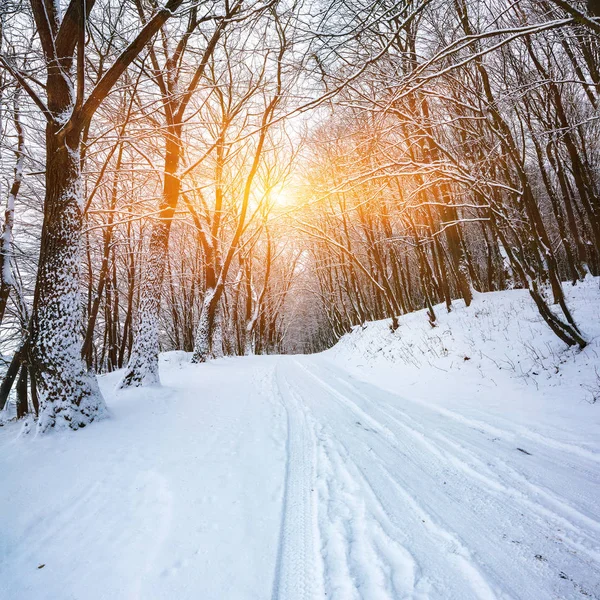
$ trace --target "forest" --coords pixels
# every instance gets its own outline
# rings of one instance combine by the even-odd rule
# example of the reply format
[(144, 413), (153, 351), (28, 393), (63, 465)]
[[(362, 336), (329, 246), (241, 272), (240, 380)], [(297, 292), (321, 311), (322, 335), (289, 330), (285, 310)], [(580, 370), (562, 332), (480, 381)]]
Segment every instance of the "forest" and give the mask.
[(600, 0), (0, 0), (0, 600), (600, 600)]
[(18, 417), (34, 415), (40, 433), (56, 428), (80, 429), (105, 414), (105, 405), (96, 376), (118, 370), (121, 389), (159, 385), (159, 352), (187, 351), (193, 364), (224, 356), (311, 353), (329, 348), (356, 326), (385, 318), (400, 338), (399, 316), (425, 308), (430, 329), (460, 301), (468, 308), (483, 292), (524, 289), (550, 332), (566, 347), (585, 349), (587, 323), (574, 318), (564, 290), (600, 273), (600, 8), (598, 1), (526, 0), (166, 0), (3, 0), (0, 7), (0, 198), (5, 207), (0, 240), (0, 410), (14, 398)]

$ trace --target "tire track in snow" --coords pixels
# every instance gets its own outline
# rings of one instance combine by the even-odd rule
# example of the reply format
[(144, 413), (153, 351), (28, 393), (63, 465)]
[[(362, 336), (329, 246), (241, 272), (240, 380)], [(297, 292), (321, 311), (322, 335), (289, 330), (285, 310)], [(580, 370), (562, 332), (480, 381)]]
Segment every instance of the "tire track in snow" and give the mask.
[(458, 537), (437, 523), (432, 517), (397, 481), (389, 470), (383, 467), (390, 483), (395, 489), (397, 493), (423, 523), (430, 534), (439, 540), (441, 544), (449, 548), (449, 554), (452, 561), (456, 563), (457, 568), (464, 574), (471, 584), (473, 590), (477, 593), (477, 597), (481, 599), (496, 600), (496, 595), (487, 582), (485, 578), (473, 561), (471, 554), (458, 538)]
[[(599, 542), (572, 520), (581, 522), (589, 529), (600, 531), (600, 523), (573, 507), (563, 498), (539, 485), (535, 484), (496, 456), (493, 462), (502, 469), (509, 480), (505, 480), (492, 470), (474, 453), (450, 439), (439, 431), (434, 431), (429, 437), (418, 422), (400, 409), (379, 398), (377, 404), (348, 382), (339, 377), (334, 378), (378, 411), (441, 460), (446, 462), (469, 478), (520, 504), (525, 512), (537, 515), (539, 524), (545, 524), (550, 520), (563, 529), (562, 541), (572, 548), (573, 552), (586, 555), (592, 562), (600, 562), (600, 547)], [(544, 498), (553, 509), (532, 500), (529, 495), (522, 491), (521, 487), (528, 489), (539, 497)], [(469, 461), (459, 458), (459, 453), (467, 457)], [(566, 531), (571, 532), (571, 538), (565, 535)], [(325, 382), (326, 387), (330, 388), (331, 384)], [(350, 398), (345, 401), (354, 403)], [(311, 372), (312, 377), (318, 377)], [(440, 441), (446, 446), (440, 445)]]
[[(477, 464), (485, 466), (474, 454), (460, 446), (456, 447), (440, 445), (440, 432), (434, 430), (433, 437), (426, 434), (422, 426), (403, 412), (377, 396), (377, 402), (363, 394), (348, 382), (325, 369), (328, 376), (326, 381), (314, 373), (324, 370), (312, 360), (309, 368), (298, 362), (299, 367), (326, 390), (333, 390), (332, 397), (357, 414), (365, 414), (365, 407), (358, 406), (347, 394), (334, 387), (333, 381), (338, 380), (349, 392), (368, 404), (370, 421), (375, 423), (378, 430), (384, 429), (389, 432), (399, 441), (397, 429), (392, 425), (397, 425), (402, 434), (407, 434), (420, 444), (427, 452), (460, 472), (474, 483), (483, 493), (499, 502), (498, 494), (505, 496), (511, 502), (517, 501), (523, 512), (521, 516), (525, 518), (523, 525), (530, 529), (532, 524), (548, 541), (567, 545), (567, 553), (558, 551), (554, 553), (554, 559), (548, 564), (545, 557), (535, 554), (538, 561), (544, 561), (535, 567), (548, 569), (552, 564), (556, 570), (548, 572), (547, 578), (551, 579), (559, 574), (564, 581), (562, 568), (574, 560), (582, 560), (595, 572), (599, 555), (597, 541), (588, 531), (597, 529), (597, 523), (555, 495), (541, 487), (536, 485), (502, 461), (509, 479), (508, 483), (494, 471), (488, 468), (476, 469), (468, 462), (457, 455), (457, 450), (461, 450)], [(492, 592), (480, 572), (476, 568), (471, 578), (479, 597), (485, 597)], [(461, 565), (464, 572), (471, 570), (470, 555), (469, 551), (457, 539), (459, 551), (454, 553), (465, 558)], [(527, 489), (543, 497), (563, 514), (559, 514), (547, 506), (542, 506), (520, 488)], [(396, 471), (393, 475), (386, 467), (388, 479), (401, 489)], [(522, 560), (530, 562), (534, 553), (524, 554), (525, 546), (519, 548)], [(408, 420), (404, 423), (383, 408), (382, 404)], [(581, 523), (585, 523), (587, 531), (572, 522), (567, 516), (574, 517)], [(562, 527), (553, 535), (549, 520)], [(378, 411), (384, 418), (385, 425), (373, 415), (373, 411)], [(422, 510), (424, 506), (413, 499), (413, 506)], [(509, 505), (512, 513), (517, 513), (519, 508)], [(381, 466), (385, 467), (389, 460), (381, 460)], [(431, 515), (422, 522), (432, 523)], [(449, 539), (447, 530), (441, 537)], [(413, 498), (405, 489), (406, 498)], [(381, 389), (384, 395), (394, 395)], [(565, 530), (572, 532), (568, 537)], [(524, 542), (531, 541), (525, 537)]]
[(312, 433), (307, 426), (305, 415), (298, 404), (288, 383), (276, 367), (274, 385), (275, 393), (279, 396), (287, 415), (287, 435), (286, 452), (287, 456), (279, 543), (271, 599), (276, 600), (309, 600), (323, 595), (319, 594), (320, 580), (318, 576), (320, 570), (317, 559), (316, 522), (316, 499), (314, 490), (315, 472), (315, 445)]
[(395, 540), (395, 533), (375, 493), (348, 456), (344, 445), (336, 442), (328, 427), (319, 424), (310, 414), (302, 398), (281, 372), (277, 372), (275, 385), (287, 413), (288, 429), (286, 474), (280, 540), (272, 594), (272, 599), (287, 600), (318, 598), (330, 600), (398, 600), (403, 598), (426, 599), (429, 585), (425, 578), (420, 578), (419, 585), (415, 587), (415, 580), (421, 573), (412, 555)]
[(329, 426), (320, 426), (315, 422), (313, 426), (317, 429), (318, 453), (319, 529), (321, 536), (321, 550), (324, 561), (324, 576), (327, 598), (335, 600), (368, 600), (372, 599), (389, 600), (420, 597), (417, 588), (421, 590), (428, 587), (428, 582), (420, 577), (420, 570), (413, 556), (396, 541), (392, 525), (372, 488), (362, 476), (356, 465), (349, 459), (345, 447), (337, 442)]
[[(571, 506), (563, 499), (549, 491), (529, 481), (521, 474), (500, 459), (495, 459), (495, 464), (503, 469), (510, 480), (507, 482), (488, 467), (474, 453), (437, 431), (430, 437), (424, 434), (416, 421), (403, 413), (409, 424), (404, 423), (380, 407), (381, 412), (408, 434), (424, 445), (437, 456), (442, 458), (466, 476), (503, 495), (507, 496), (509, 500), (518, 502), (524, 510), (537, 515), (541, 524), (551, 520), (575, 534), (581, 539), (589, 541), (588, 547), (575, 540), (566, 540), (574, 551), (586, 554), (591, 560), (600, 562), (600, 548), (588, 534), (565, 515), (584, 523), (588, 528), (600, 531), (599, 523)], [(545, 498), (547, 502), (555, 506), (555, 511), (534, 501), (517, 486), (521, 485), (540, 497)], [(388, 405), (390, 410), (402, 414), (402, 411)], [(436, 443), (433, 438), (443, 441), (445, 448)], [(467, 460), (459, 458), (459, 452), (468, 458)]]
[[(361, 486), (354, 491), (355, 495), (362, 497), (372, 495), (385, 518), (380, 518), (370, 526), (387, 530), (386, 536), (412, 559), (412, 555), (397, 542), (401, 539), (407, 539), (406, 527), (409, 520), (411, 530), (419, 530), (423, 536), (423, 523), (429, 523), (424, 528), (428, 547), (438, 550), (437, 560), (445, 562), (443, 570), (437, 562), (428, 565), (433, 577), (432, 582), (423, 576), (419, 585), (410, 592), (406, 591), (406, 581), (400, 583), (396, 595), (385, 596), (382, 588), (376, 593), (372, 587), (373, 595), (365, 595), (364, 585), (359, 595), (340, 594), (339, 599), (354, 598), (444, 598), (494, 600), (498, 597), (470, 553), (456, 535), (439, 525), (430, 525), (435, 521), (419, 504), (392, 476), (386, 464), (391, 460), (382, 458), (368, 446), (353, 458), (349, 448), (342, 440), (338, 430), (342, 431), (343, 417), (350, 411), (367, 422), (373, 429), (366, 429), (357, 421), (364, 431), (371, 432), (394, 457), (398, 454), (394, 443), (396, 437), (387, 427), (369, 415), (348, 398), (312, 372), (299, 361), (293, 361), (297, 370), (308, 374), (327, 395), (315, 394), (319, 404), (325, 405), (327, 396), (334, 400), (334, 404), (343, 409), (343, 413), (338, 413), (339, 421), (331, 419), (331, 427), (326, 428), (331, 438), (335, 440), (342, 452), (338, 451), (339, 463), (347, 470), (351, 464), (359, 477), (354, 476), (354, 482), (361, 481)], [(409, 544), (423, 545), (422, 541), (408, 535)], [(333, 479), (335, 486), (341, 486), (344, 478), (339, 476)], [(345, 536), (349, 545), (356, 544), (351, 536)], [(360, 578), (355, 572), (354, 576), (357, 581), (364, 581), (364, 575)], [(462, 580), (458, 585), (462, 588), (460, 592), (456, 589), (457, 583)], [(438, 554), (441, 546), (443, 553)], [(327, 569), (324, 575), (327, 581)]]
[[(520, 425), (513, 430), (506, 429), (493, 425), (472, 417), (467, 417), (444, 407), (415, 398), (402, 397), (405, 400), (449, 419), (485, 434), (502, 438), (508, 440), (516, 441), (519, 436), (529, 441), (540, 445), (552, 450), (556, 450), (569, 455), (576, 459), (585, 459), (600, 465), (600, 452), (568, 442), (549, 437)], [(359, 389), (341, 377), (334, 375), (334, 378), (355, 391)], [(380, 388), (381, 393), (393, 396), (397, 395), (384, 388)], [(335, 369), (340, 368), (330, 365)], [(349, 378), (353, 379), (350, 373)]]

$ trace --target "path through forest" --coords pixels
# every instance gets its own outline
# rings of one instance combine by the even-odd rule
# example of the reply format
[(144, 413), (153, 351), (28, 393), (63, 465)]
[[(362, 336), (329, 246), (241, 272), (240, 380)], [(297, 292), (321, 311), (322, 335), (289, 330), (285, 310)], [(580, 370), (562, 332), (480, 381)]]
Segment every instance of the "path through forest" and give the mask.
[(15, 599), (178, 598), (299, 600), (429, 598), (466, 600), (470, 598), (600, 598), (600, 455), (589, 446), (537, 431), (535, 424), (493, 418), (481, 410), (477, 417), (381, 388), (361, 380), (324, 356), (238, 358), (192, 367), (181, 353), (170, 353), (161, 365), (164, 388), (112, 394), (118, 374), (102, 379), (114, 417), (81, 432), (25, 439), (14, 426), (0, 428), (1, 505), (8, 508), (0, 518), (0, 597)]

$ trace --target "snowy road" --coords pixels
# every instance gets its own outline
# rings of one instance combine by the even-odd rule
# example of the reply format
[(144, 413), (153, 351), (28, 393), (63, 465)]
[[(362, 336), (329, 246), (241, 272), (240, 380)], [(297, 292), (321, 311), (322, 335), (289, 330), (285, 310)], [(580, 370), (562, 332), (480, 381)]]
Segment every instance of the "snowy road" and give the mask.
[[(599, 456), (580, 448), (466, 419), (460, 415), (434, 409), (353, 380), (348, 373), (319, 359), (281, 360), (276, 369), (276, 386), (286, 408), (290, 425), (287, 472), (289, 499), (285, 504), (278, 588), (285, 599), (325, 598), (556, 598), (598, 596), (600, 579)], [(313, 498), (298, 502), (298, 496), (310, 489)], [(525, 448), (514, 446), (518, 436)]]
[[(164, 389), (118, 395), (109, 399), (114, 418), (79, 433), (32, 440), (15, 439), (16, 428), (0, 429), (1, 514), (0, 519), (0, 599), (172, 598), (306, 600), (401, 599), (503, 599), (600, 598), (600, 453), (585, 444), (539, 432), (532, 424), (463, 413), (385, 390), (360, 380), (323, 356), (227, 359), (199, 367), (163, 363)], [(115, 381), (108, 377), (103, 383), (108, 391)]]

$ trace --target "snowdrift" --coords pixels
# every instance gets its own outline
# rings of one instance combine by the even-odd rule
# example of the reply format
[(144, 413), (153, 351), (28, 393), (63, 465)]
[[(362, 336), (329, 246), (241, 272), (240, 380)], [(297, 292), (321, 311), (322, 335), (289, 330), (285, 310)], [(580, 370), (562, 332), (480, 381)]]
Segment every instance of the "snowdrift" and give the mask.
[(567, 300), (575, 318), (589, 343), (583, 351), (565, 346), (544, 323), (527, 291), (517, 290), (476, 294), (470, 308), (461, 300), (454, 301), (450, 314), (443, 305), (436, 305), (437, 327), (431, 328), (425, 310), (401, 316), (399, 329), (390, 331), (390, 319), (357, 326), (324, 355), (363, 377), (396, 392), (409, 393), (440, 405), (459, 404), (463, 411), (478, 405), (482, 410), (496, 412), (500, 415), (508, 410), (540, 426), (547, 422), (565, 427), (571, 426), (574, 436), (589, 435), (590, 444), (597, 439), (600, 408), (600, 278), (589, 277), (577, 286), (564, 285)]

